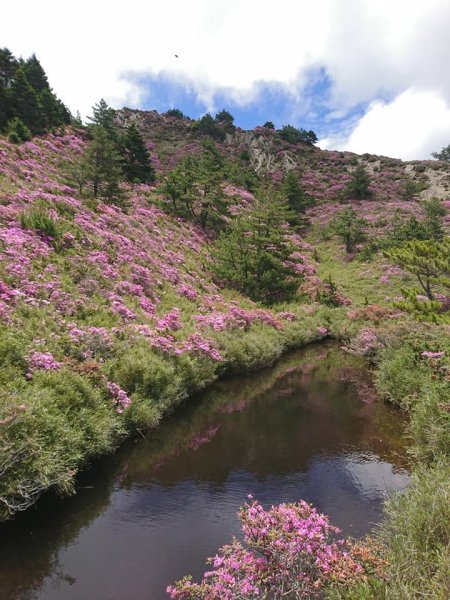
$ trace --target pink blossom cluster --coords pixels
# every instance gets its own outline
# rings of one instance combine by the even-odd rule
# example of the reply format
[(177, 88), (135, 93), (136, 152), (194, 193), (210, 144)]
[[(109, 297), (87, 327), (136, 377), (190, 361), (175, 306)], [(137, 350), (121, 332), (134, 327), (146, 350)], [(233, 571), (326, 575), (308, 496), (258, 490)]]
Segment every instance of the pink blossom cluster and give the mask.
[(63, 366), (63, 362), (56, 361), (52, 353), (48, 352), (30, 351), (26, 357), (28, 365), (28, 371), (29, 375), (30, 375), (37, 370), (57, 370)]
[(277, 314), (278, 317), (287, 321), (292, 322), (296, 320), (297, 320), (297, 316), (293, 313), (289, 311), (283, 311)]
[(203, 354), (215, 361), (221, 361), (222, 357), (220, 353), (216, 348), (212, 341), (204, 338), (198, 333), (194, 333), (189, 336), (184, 342), (181, 347), (181, 352), (191, 352), (197, 354)]
[(421, 353), (421, 356), (428, 359), (439, 359), (444, 357), (445, 353), (444, 351), (438, 351), (434, 352), (430, 351), (425, 351)]
[(115, 409), (118, 414), (122, 414), (124, 410), (130, 406), (131, 400), (126, 393), (122, 388), (116, 384), (112, 382), (107, 382), (107, 388), (109, 392), (113, 398), (115, 402)]
[(197, 291), (191, 286), (183, 283), (178, 288), (179, 293), (184, 296), (189, 300), (193, 300), (197, 299), (198, 295)]
[(228, 329), (247, 329), (255, 322), (261, 322), (277, 329), (282, 329), (282, 324), (269, 310), (259, 309), (247, 310), (229, 303), (226, 312), (214, 310), (206, 314), (199, 314), (194, 317), (197, 324), (201, 327), (209, 327), (217, 331), (222, 331)]
[(305, 502), (278, 505), (266, 510), (256, 501), (251, 501), (243, 506), (239, 512), (244, 538), (243, 543), (235, 539), (232, 543), (221, 548), (216, 556), (209, 559), (212, 569), (204, 574), (203, 580), (198, 585), (188, 576), (166, 590), (173, 600), (203, 599), (208, 600), (250, 600), (256, 598), (323, 598), (326, 587), (333, 583), (353, 582), (365, 576), (366, 568), (374, 566), (368, 558), (367, 563), (357, 560), (355, 548), (350, 542), (342, 540), (334, 541), (340, 530), (330, 524), (327, 517)]
[(168, 330), (175, 331), (181, 329), (180, 311), (177, 307), (173, 307), (171, 310), (162, 317), (156, 321), (156, 329), (159, 331), (164, 331)]
[(70, 340), (76, 344), (82, 351), (83, 358), (87, 359), (95, 356), (99, 354), (102, 355), (108, 354), (112, 347), (113, 341), (110, 331), (103, 327), (98, 327), (86, 326), (80, 327), (74, 322), (67, 323)]
[(353, 354), (360, 356), (368, 356), (366, 357), (374, 356), (378, 351), (384, 347), (384, 344), (376, 330), (367, 327), (360, 330), (356, 337), (354, 338), (344, 346), (345, 350)]

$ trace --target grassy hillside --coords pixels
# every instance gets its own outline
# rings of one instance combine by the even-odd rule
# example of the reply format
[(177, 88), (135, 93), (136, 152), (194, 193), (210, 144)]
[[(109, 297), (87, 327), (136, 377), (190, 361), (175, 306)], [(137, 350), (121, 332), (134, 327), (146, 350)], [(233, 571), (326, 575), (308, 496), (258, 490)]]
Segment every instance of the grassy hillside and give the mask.
[(324, 337), (328, 310), (315, 306), (277, 307), (276, 312), (261, 308), (236, 293), (218, 289), (209, 272), (209, 235), (191, 223), (167, 215), (156, 205), (157, 195), (148, 185), (125, 189), (128, 199), (126, 211), (114, 206), (86, 201), (65, 184), (66, 165), (77, 158), (85, 142), (71, 133), (34, 140), (17, 147), (2, 141), (0, 260), (0, 359), (3, 396), (0, 408), (1, 438), (1, 517), (5, 517), (31, 504), (42, 491), (53, 485), (68, 491), (81, 464), (95, 454), (109, 451), (126, 433), (156, 425), (163, 413), (223, 372), (249, 370), (273, 362), (286, 348)]
[[(438, 212), (449, 208), (450, 167), (438, 160), (405, 163), (391, 158), (323, 151), (304, 143), (290, 144), (270, 129), (224, 131), (215, 147), (224, 162), (215, 196), (220, 201), (213, 227), (201, 227), (197, 220), (176, 212), (164, 186), (170, 173), (189, 156), (202, 156), (204, 138), (191, 120), (124, 109), (115, 116), (120, 126), (135, 122), (145, 137), (157, 176), (151, 185), (122, 183), (122, 203), (108, 203), (74, 188), (71, 173), (90, 142), (84, 129), (68, 129), (14, 146), (0, 137), (0, 462), (0, 520), (30, 506), (47, 488), (73, 492), (78, 470), (93, 457), (113, 450), (125, 436), (156, 427), (161, 418), (189, 395), (227, 372), (247, 372), (272, 363), (285, 351), (328, 336), (338, 337), (348, 351), (368, 358), (375, 370), (379, 394), (411, 414), (412, 460), (421, 464), (409, 494), (390, 503), (383, 539), (390, 565), (390, 583), (368, 582), (343, 597), (444, 598), (449, 532), (444, 524), (447, 520), (450, 371), (450, 335), (445, 278), (436, 281), (436, 303), (431, 314), (420, 314), (399, 304), (405, 288), (420, 296), (417, 277), (393, 262), (389, 249), (428, 234), (433, 221), (425, 200), (437, 197)], [(270, 200), (283, 190), (286, 173), (293, 173), (309, 203), (294, 229), (285, 223), (280, 227), (292, 250), (289, 262), (298, 275), (298, 288), (288, 302), (264, 306), (227, 287), (214, 270), (217, 234), (250, 212), (261, 189)], [(348, 253), (333, 224), (337, 215), (350, 206), (364, 221), (363, 236)], [(365, 198), (349, 197), (348, 186), (362, 165), (371, 180)], [(449, 234), (449, 211), (439, 219), (439, 237)], [(201, 192), (197, 201), (204, 203), (208, 181), (200, 183)], [(426, 490), (432, 490), (434, 504), (430, 508)]]

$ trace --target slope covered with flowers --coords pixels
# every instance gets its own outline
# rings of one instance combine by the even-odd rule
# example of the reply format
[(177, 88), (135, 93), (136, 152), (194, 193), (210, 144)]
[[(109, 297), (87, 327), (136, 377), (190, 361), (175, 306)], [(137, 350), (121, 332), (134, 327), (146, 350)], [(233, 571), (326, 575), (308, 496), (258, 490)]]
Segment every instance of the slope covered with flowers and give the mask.
[[(31, 504), (46, 487), (55, 486), (69, 491), (78, 468), (92, 455), (110, 450), (129, 431), (155, 425), (166, 410), (226, 370), (247, 370), (271, 362), (288, 347), (323, 337), (328, 331), (323, 322), (324, 310), (312, 305), (273, 312), (237, 295), (218, 289), (209, 272), (209, 236), (194, 224), (170, 216), (155, 204), (155, 190), (142, 184), (126, 190), (127, 208), (84, 200), (66, 182), (65, 169), (83, 150), (85, 142), (75, 134), (58, 135), (52, 135), (16, 146), (0, 140), (0, 376), (4, 394), (0, 409), (0, 514), (3, 518)], [(305, 268), (303, 259), (298, 259), (299, 268)]]

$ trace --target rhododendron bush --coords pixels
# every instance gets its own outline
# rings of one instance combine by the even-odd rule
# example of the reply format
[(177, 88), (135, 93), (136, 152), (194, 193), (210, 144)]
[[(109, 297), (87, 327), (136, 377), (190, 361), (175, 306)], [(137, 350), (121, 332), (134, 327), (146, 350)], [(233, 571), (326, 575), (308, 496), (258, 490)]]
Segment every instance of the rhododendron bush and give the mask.
[(213, 568), (204, 574), (202, 582), (197, 584), (188, 576), (166, 590), (173, 600), (209, 600), (282, 599), (323, 598), (325, 590), (332, 586), (342, 586), (366, 579), (369, 574), (383, 575), (384, 563), (378, 555), (376, 546), (369, 540), (356, 543), (349, 540), (337, 539), (340, 530), (330, 524), (329, 519), (304, 501), (274, 506), (267, 510), (249, 496), (250, 501), (241, 508), (239, 515), (242, 524), (243, 542), (234, 539), (230, 545), (222, 546), (217, 555), (207, 560)]

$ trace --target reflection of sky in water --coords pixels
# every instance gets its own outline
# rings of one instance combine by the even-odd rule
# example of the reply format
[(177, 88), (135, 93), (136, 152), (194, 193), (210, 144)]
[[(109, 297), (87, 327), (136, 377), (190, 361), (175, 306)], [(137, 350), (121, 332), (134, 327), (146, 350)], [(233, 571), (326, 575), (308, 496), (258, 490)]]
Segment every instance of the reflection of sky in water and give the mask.
[[(198, 577), (204, 571), (204, 558), (214, 554), (218, 547), (240, 533), (236, 512), (250, 491), (265, 505), (304, 498), (326, 514), (348, 534), (359, 536), (367, 530), (367, 524), (379, 522), (383, 501), (388, 493), (404, 489), (408, 481), (408, 474), (369, 454), (355, 453), (338, 456), (321, 455), (311, 460), (307, 471), (281, 477), (274, 475), (259, 478), (245, 471), (232, 471), (224, 483), (200, 482), (187, 479), (166, 488), (158, 484), (135, 484), (129, 489), (116, 489), (109, 507), (91, 526), (81, 532), (77, 540), (59, 553), (60, 563), (78, 583), (72, 587), (63, 582), (59, 589), (53, 589), (47, 578), (45, 600), (59, 599), (72, 600), (88, 596), (92, 585), (98, 586), (99, 577), (102, 583), (96, 595), (96, 600), (124, 597), (148, 598), (154, 600), (166, 597), (162, 591), (166, 583), (189, 572)], [(150, 595), (143, 595), (143, 590), (154, 590)], [(126, 573), (126, 579), (122, 578), (120, 573)]]
[(405, 470), (399, 469), (394, 470), (392, 465), (379, 460), (375, 457), (370, 455), (364, 456), (355, 454), (347, 456), (343, 462), (343, 467), (350, 477), (355, 488), (359, 489), (365, 497), (378, 497), (383, 490), (387, 494), (392, 491), (406, 489), (409, 479), (409, 475)]

